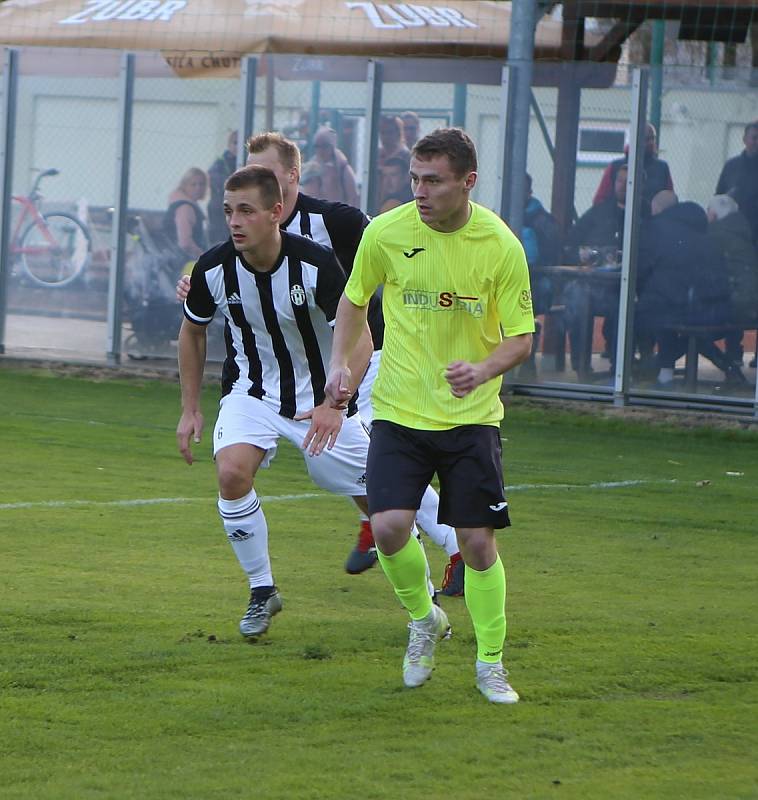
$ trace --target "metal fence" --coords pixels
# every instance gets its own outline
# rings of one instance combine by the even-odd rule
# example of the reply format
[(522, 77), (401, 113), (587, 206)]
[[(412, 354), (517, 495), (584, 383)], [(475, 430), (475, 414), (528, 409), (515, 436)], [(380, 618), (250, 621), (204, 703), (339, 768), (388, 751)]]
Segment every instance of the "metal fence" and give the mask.
[[(327, 190), (373, 214), (407, 197), (407, 182), (378, 161), (379, 146), (403, 148), (438, 126), (460, 125), (469, 132), (479, 148), (480, 166), (474, 200), (502, 214), (508, 139), (515, 115), (529, 118), (528, 171), (532, 180), (522, 236), (529, 257), (540, 326), (533, 359), (507, 379), (514, 391), (595, 399), (606, 402), (709, 407), (758, 415), (755, 363), (758, 291), (748, 275), (741, 285), (724, 253), (697, 268), (712, 275), (712, 291), (732, 296), (726, 315), (698, 314), (696, 300), (712, 308), (688, 274), (681, 273), (682, 296), (652, 315), (641, 313), (650, 265), (664, 217), (651, 215), (650, 191), (665, 172), (680, 202), (673, 216), (690, 212), (702, 222), (726, 161), (742, 152), (745, 125), (758, 118), (757, 76), (744, 71), (715, 76), (697, 67), (615, 74), (613, 65), (564, 64), (536, 65), (529, 108), (512, 107), (508, 101), (509, 69), (498, 61), (284, 56), (251, 57), (243, 60), (240, 79), (178, 78), (158, 53), (60, 52), (53, 60), (32, 49), (5, 50), (0, 73), (0, 179), (0, 349), (9, 356), (118, 364), (134, 359), (173, 363), (181, 312), (172, 295), (178, 269), (150, 255), (172, 193), (191, 167), (206, 173), (230, 146), (237, 163), (244, 163), (244, 137), (256, 131), (277, 129), (296, 141), (302, 150), (304, 187), (312, 194), (327, 193), (319, 178), (334, 167), (318, 153), (319, 131), (328, 127), (339, 151), (338, 182)], [(586, 216), (602, 218), (597, 188), (608, 190), (605, 211), (618, 222), (610, 235), (590, 234)], [(528, 212), (538, 205), (558, 218), (555, 250)], [(566, 88), (574, 99), (574, 138), (565, 142)], [(648, 118), (660, 120), (655, 161), (645, 136)], [(211, 357), (224, 357), (219, 330), (212, 334)], [(569, 214), (562, 213), (558, 199), (569, 194)], [(208, 194), (200, 202), (213, 218)], [(620, 187), (613, 182), (624, 163)]]

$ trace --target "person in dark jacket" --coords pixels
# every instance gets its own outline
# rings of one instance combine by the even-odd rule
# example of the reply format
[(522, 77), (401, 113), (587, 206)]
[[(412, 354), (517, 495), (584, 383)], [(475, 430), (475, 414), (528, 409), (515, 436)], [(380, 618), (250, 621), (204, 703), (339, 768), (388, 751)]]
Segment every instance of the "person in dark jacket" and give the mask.
[(744, 148), (742, 153), (728, 160), (724, 165), (716, 187), (716, 194), (728, 194), (735, 200), (750, 225), (754, 245), (758, 246), (758, 120), (754, 120), (745, 127), (743, 138)]
[(220, 157), (215, 160), (208, 170), (210, 197), (208, 205), (208, 240), (211, 245), (224, 241), (230, 236), (223, 211), (224, 182), (236, 170), (237, 160), (238, 134), (236, 130), (229, 133), (226, 148)]
[[(557, 220), (532, 193), (532, 176), (526, 172), (525, 177), (525, 204), (521, 240), (529, 268), (533, 310), (535, 315), (548, 314), (553, 301), (553, 284), (551, 278), (539, 272), (540, 267), (562, 264), (563, 258), (562, 233)], [(522, 378), (533, 378), (536, 374), (535, 354), (538, 350), (542, 328), (542, 324), (538, 319), (535, 323), (535, 334), (533, 338), (533, 348), (529, 359), (521, 367), (518, 375)]]
[(581, 246), (589, 246), (595, 248), (614, 248), (620, 252), (622, 244), (625, 213), (626, 185), (628, 170), (627, 164), (622, 164), (616, 172), (612, 195), (598, 204), (593, 205), (578, 219), (569, 232), (567, 242), (570, 257), (577, 262), (582, 260), (578, 251)]
[[(655, 127), (649, 122), (646, 127), (645, 146), (643, 164), (642, 211), (645, 216), (650, 215), (651, 200), (660, 191), (674, 189), (672, 177), (667, 162), (658, 157), (657, 140), (657, 133)], [(611, 162), (605, 169), (593, 200), (593, 205), (598, 205), (613, 196), (616, 176), (619, 169), (628, 164), (628, 147), (624, 156)]]
[(525, 179), (525, 204), (521, 239), (529, 267), (534, 313), (541, 314), (549, 310), (552, 300), (552, 285), (549, 277), (536, 275), (533, 271), (535, 267), (561, 264), (563, 249), (560, 226), (555, 217), (546, 210), (542, 204), (532, 193), (532, 176), (526, 172)]
[[(639, 333), (653, 335), (658, 343), (658, 386), (666, 387), (672, 384), (675, 361), (686, 352), (688, 338), (673, 331), (670, 326), (691, 325), (726, 326), (733, 320), (733, 310), (723, 256), (716, 240), (708, 234), (708, 221), (705, 211), (694, 202), (680, 202), (672, 191), (662, 191), (654, 197), (651, 205), (652, 217), (645, 224), (640, 234), (638, 260), (636, 321)], [(698, 340), (698, 350), (724, 372), (727, 382), (744, 383), (745, 379), (741, 372), (715, 344), (725, 333), (717, 330)]]
[[(740, 210), (736, 201), (728, 195), (715, 195), (709, 202), (707, 209), (710, 235), (718, 242), (723, 254), (734, 312), (734, 321), (748, 328), (758, 326), (758, 255), (752, 241), (752, 233), (746, 218)], [(726, 353), (736, 364), (741, 366), (743, 359), (742, 339), (745, 330), (729, 331), (726, 340)]]
[[(567, 235), (567, 254), (569, 262), (594, 267), (602, 266), (613, 267), (619, 264), (623, 235), (628, 167), (624, 164), (616, 171), (613, 195), (599, 204), (591, 206), (576, 222)], [(602, 316), (605, 351), (612, 368), (615, 362), (616, 334), (619, 298), (618, 284), (578, 280), (567, 283), (563, 293), (566, 310), (566, 323), (569, 332), (572, 368), (584, 379), (590, 371), (590, 365), (585, 363), (586, 355), (583, 340), (589, 317)]]

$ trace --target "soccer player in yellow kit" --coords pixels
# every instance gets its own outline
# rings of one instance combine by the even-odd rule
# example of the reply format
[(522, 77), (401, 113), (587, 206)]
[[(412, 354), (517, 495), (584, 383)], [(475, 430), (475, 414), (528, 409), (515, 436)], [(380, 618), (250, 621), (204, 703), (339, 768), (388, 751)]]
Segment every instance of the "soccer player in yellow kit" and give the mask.
[(525, 360), (531, 351), (534, 322), (527, 266), (521, 243), (497, 215), (469, 200), (478, 175), (475, 145), (463, 130), (439, 129), (419, 140), (413, 148), (409, 172), (415, 200), (379, 216), (366, 228), (337, 313), (334, 343), (326, 393), (336, 407), (346, 406), (351, 384), (347, 363), (365, 325), (367, 304), (374, 291), (382, 283), (385, 330), (383, 357), (373, 391), (374, 418), (367, 468), (369, 511), (381, 565), (411, 618), (409, 641), (403, 664), (404, 685), (417, 688), (432, 675), (436, 643), (450, 631), (445, 611), (433, 605), (426, 588), (424, 555), (416, 538), (409, 534), (423, 491), (436, 472), (440, 483), (439, 521), (455, 527), (465, 567), (466, 602), (477, 639), (476, 684), (487, 700), (497, 703), (517, 703), (518, 695), (509, 684), (501, 661), (505, 635), (505, 574), (497, 549), (494, 530), (510, 525), (503, 483), (499, 424), (504, 412), (499, 396), (501, 375)]

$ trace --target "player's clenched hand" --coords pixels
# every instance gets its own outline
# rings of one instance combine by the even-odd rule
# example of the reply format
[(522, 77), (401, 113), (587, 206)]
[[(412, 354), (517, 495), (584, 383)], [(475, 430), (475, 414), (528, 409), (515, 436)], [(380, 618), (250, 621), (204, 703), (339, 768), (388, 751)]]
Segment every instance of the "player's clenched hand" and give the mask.
[(325, 388), (326, 401), (333, 407), (338, 409), (342, 409), (346, 408), (352, 394), (350, 390), (351, 378), (351, 370), (347, 367), (332, 370), (328, 376)]
[(317, 456), (326, 448), (331, 450), (335, 443), (343, 422), (343, 414), (342, 410), (335, 408), (326, 401), (310, 411), (294, 417), (298, 420), (311, 419), (311, 424), (301, 446), (313, 456)]
[(200, 443), (204, 422), (202, 414), (198, 411), (193, 413), (189, 412), (183, 412), (177, 427), (176, 433), (178, 448), (184, 459), (190, 466), (193, 462), (193, 456), (191, 450), (191, 439), (196, 443)]
[(176, 297), (179, 302), (184, 303), (188, 295), (191, 284), (191, 280), (189, 275), (182, 275), (179, 279), (176, 286)]
[(484, 378), (481, 372), (479, 365), (463, 361), (456, 361), (447, 366), (445, 377), (449, 384), (453, 396), (460, 398), (464, 397), (484, 382)]

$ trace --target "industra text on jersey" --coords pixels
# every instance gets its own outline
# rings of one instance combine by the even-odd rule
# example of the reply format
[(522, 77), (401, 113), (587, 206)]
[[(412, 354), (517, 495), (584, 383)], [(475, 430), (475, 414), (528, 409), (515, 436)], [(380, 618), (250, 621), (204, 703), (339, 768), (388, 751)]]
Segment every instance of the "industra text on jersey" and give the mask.
[(478, 297), (458, 295), (454, 292), (434, 292), (409, 289), (403, 291), (403, 304), (407, 307), (425, 310), (440, 311), (447, 310), (467, 312), (474, 317), (479, 318), (483, 316), (484, 306)]

